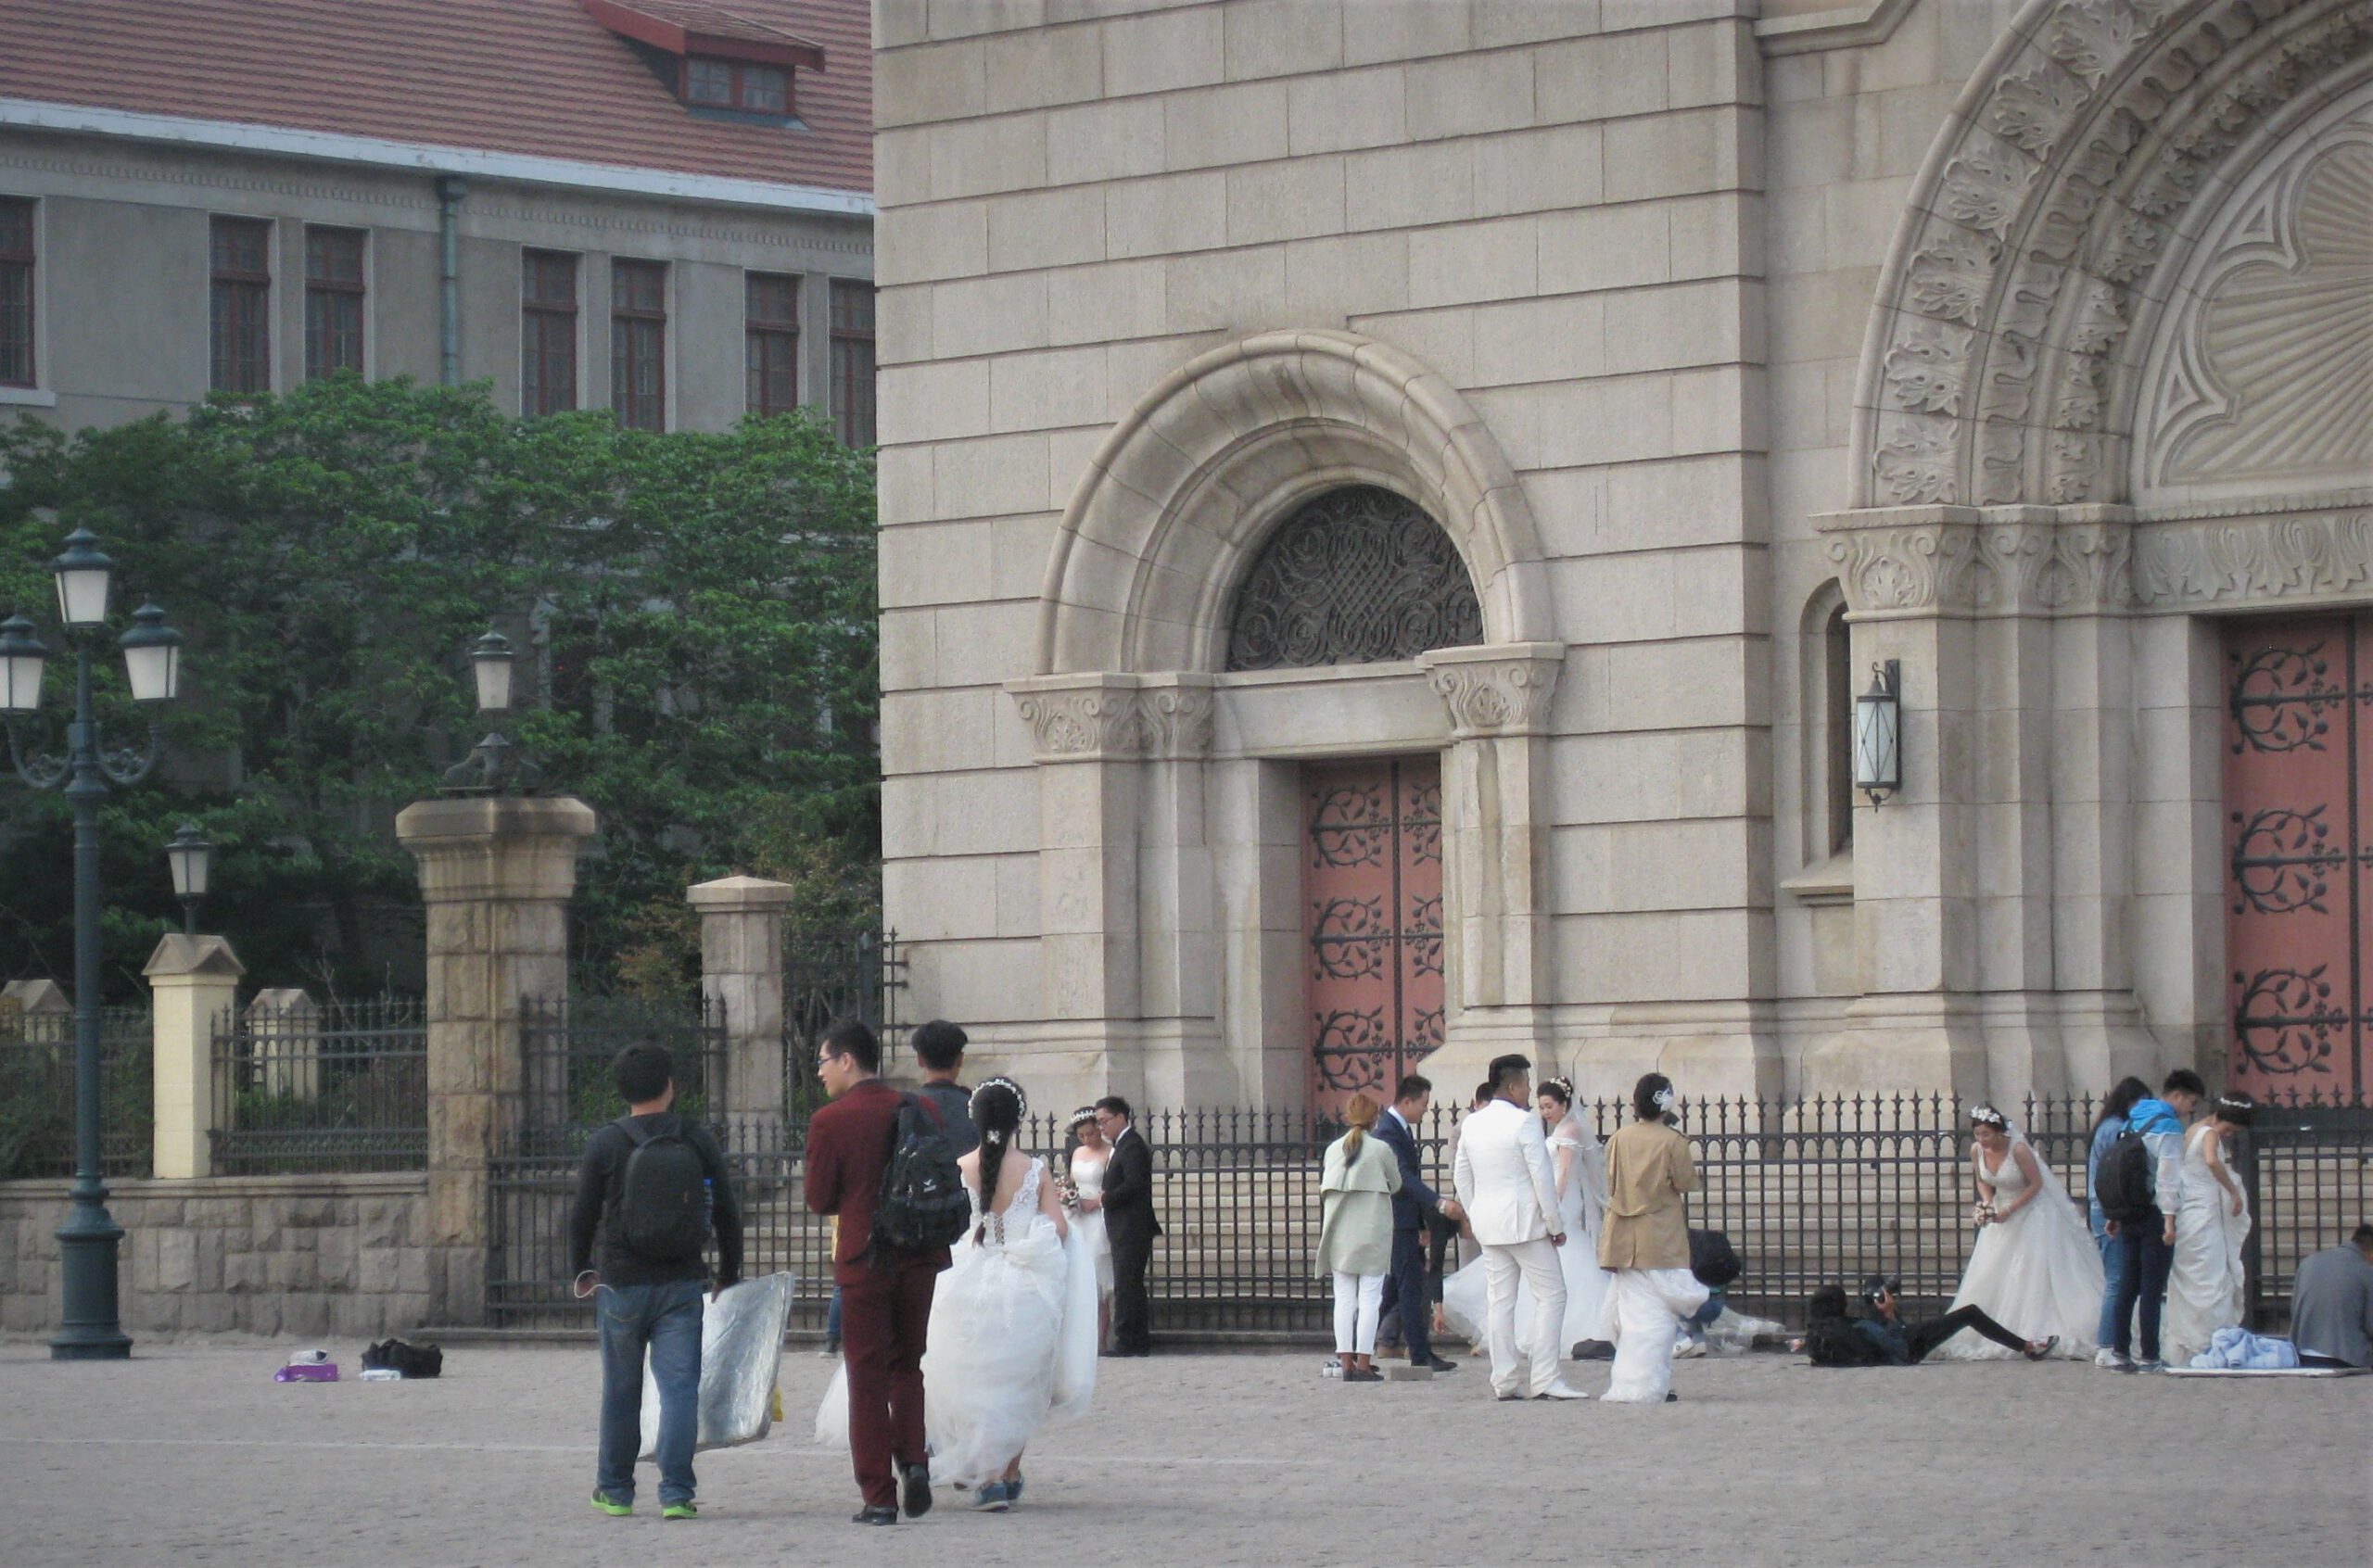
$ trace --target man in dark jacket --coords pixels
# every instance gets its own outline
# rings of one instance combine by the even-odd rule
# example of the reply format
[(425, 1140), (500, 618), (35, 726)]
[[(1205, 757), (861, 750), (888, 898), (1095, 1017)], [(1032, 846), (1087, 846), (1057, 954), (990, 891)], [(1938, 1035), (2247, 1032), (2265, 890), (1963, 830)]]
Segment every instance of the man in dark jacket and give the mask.
[(1428, 1282), (1426, 1240), (1428, 1227), (1440, 1221), (1454, 1223), (1460, 1211), (1454, 1199), (1445, 1200), (1424, 1181), (1416, 1136), (1429, 1106), (1432, 1084), (1424, 1076), (1412, 1074), (1400, 1080), (1393, 1106), (1376, 1121), (1375, 1135), (1396, 1154), (1402, 1176), (1392, 1200), (1394, 1228), (1387, 1309), (1397, 1308), (1401, 1333), (1411, 1365), (1443, 1372), (1458, 1370), (1455, 1363), (1434, 1355), (1430, 1343), (1431, 1291)]
[(950, 1145), (958, 1157), (978, 1146), (978, 1134), (970, 1114), (971, 1090), (958, 1081), (969, 1037), (959, 1026), (946, 1019), (933, 1019), (917, 1028), (910, 1043), (924, 1081), (917, 1093), (939, 1107)]
[[(670, 1053), (654, 1042), (625, 1048), (614, 1063), (615, 1081), (629, 1113), (591, 1135), (581, 1162), (570, 1227), (572, 1271), (578, 1297), (597, 1294), (603, 1384), (594, 1507), (615, 1517), (631, 1513), (646, 1351), (662, 1409), (656, 1451), (663, 1517), (679, 1520), (694, 1516), (694, 1461), (704, 1297), (739, 1283), (744, 1241), (737, 1200), (720, 1150), (706, 1128), (672, 1113), (676, 1092)], [(706, 1188), (707, 1222), (663, 1255), (639, 1250), (627, 1233), (628, 1174), (638, 1149), (650, 1148), (638, 1202), (671, 1195), (658, 1191), (671, 1157), (683, 1191), (674, 1195), (697, 1201), (688, 1150)], [(713, 1230), (719, 1259), (715, 1289), (697, 1239), (699, 1229)], [(597, 1228), (601, 1233), (600, 1267), (593, 1267)]]
[[(835, 1215), (834, 1279), (843, 1297), (843, 1331), (853, 1467), (865, 1500), (854, 1522), (884, 1525), (897, 1523), (900, 1501), (910, 1517), (927, 1512), (932, 1503), (924, 1418), (924, 1382), (920, 1369), (937, 1274), (951, 1261), (945, 1246), (923, 1252), (893, 1252), (873, 1243), (875, 1213), (904, 1096), (879, 1079), (879, 1041), (864, 1022), (851, 1019), (832, 1024), (821, 1040), (818, 1078), (831, 1100), (810, 1118), (804, 1191), (812, 1212)], [(927, 1117), (938, 1119), (937, 1107), (918, 1096)]]
[(1149, 1310), (1145, 1281), (1154, 1239), (1162, 1233), (1154, 1208), (1152, 1162), (1149, 1148), (1133, 1125), (1130, 1103), (1116, 1094), (1096, 1102), (1096, 1121), (1112, 1149), (1104, 1180), (1102, 1206), (1112, 1258), (1111, 1357), (1149, 1356)]

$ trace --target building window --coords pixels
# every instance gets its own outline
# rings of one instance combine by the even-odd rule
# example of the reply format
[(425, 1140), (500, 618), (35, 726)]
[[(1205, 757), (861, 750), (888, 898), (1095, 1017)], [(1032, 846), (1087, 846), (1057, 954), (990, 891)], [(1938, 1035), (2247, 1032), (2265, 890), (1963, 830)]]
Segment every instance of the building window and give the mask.
[(750, 411), (766, 416), (788, 412), (798, 405), (798, 279), (790, 276), (753, 272), (746, 274), (746, 346), (747, 405)]
[(875, 289), (869, 282), (834, 278), (830, 285), (832, 411), (836, 431), (845, 445), (868, 448), (876, 444), (875, 402)]
[(272, 226), (269, 221), (217, 217), (210, 226), (211, 283), (209, 322), (209, 385), (213, 390), (240, 394), (266, 393), (271, 387), (269, 304), (271, 284), (270, 251)]
[(1852, 677), (1850, 637), (1846, 606), (1839, 604), (1826, 619), (1823, 637), (1823, 669), (1825, 691), (1825, 729), (1822, 740), (1826, 787), (1829, 851), (1833, 855), (1851, 849), (1853, 838), (1853, 724), (1855, 699)]
[(683, 65), (683, 97), (687, 105), (785, 117), (791, 112), (791, 73), (787, 69), (692, 56)]
[(523, 252), (522, 322), (522, 414), (532, 416), (565, 411), (577, 407), (577, 256), (566, 253), (529, 250)]
[(613, 262), (612, 337), (612, 406), (620, 423), (631, 428), (656, 431), (666, 428), (666, 263), (618, 259)]
[(361, 373), (364, 366), (364, 231), (308, 226), (305, 230), (306, 284), (305, 348), (307, 379), (320, 379), (343, 369)]
[(1320, 666), (1411, 659), (1428, 650), (1481, 643), (1484, 627), (1473, 582), (1450, 536), (1419, 505), (1377, 487), (1354, 486), (1328, 491), (1298, 508), (1271, 534), (1255, 557), (1232, 610), (1226, 667), (1232, 671)]
[(25, 198), (0, 198), (0, 386), (32, 386), (35, 384), (34, 329), (34, 203)]

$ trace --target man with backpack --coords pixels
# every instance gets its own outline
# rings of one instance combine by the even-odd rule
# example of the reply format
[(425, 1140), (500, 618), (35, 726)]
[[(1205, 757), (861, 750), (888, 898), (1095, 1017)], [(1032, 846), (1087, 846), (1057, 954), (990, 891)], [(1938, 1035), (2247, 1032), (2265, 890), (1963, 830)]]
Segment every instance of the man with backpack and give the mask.
[[(669, 1052), (654, 1042), (628, 1046), (614, 1062), (615, 1081), (628, 1113), (592, 1134), (583, 1154), (571, 1220), (571, 1256), (577, 1296), (596, 1296), (603, 1378), (594, 1507), (615, 1517), (632, 1513), (646, 1352), (661, 1402), (657, 1457), (663, 1520), (692, 1519), (704, 1301), (740, 1281), (743, 1249), (741, 1215), (721, 1152), (706, 1128), (673, 1114), (676, 1088)], [(713, 1229), (719, 1265), (713, 1290), (704, 1252)], [(597, 1228), (601, 1233), (600, 1267), (592, 1266)]]
[[(2123, 1372), (2162, 1372), (2160, 1321), (2174, 1257), (2175, 1216), (2178, 1209), (2184, 1120), (2206, 1092), (2199, 1074), (2180, 1068), (2167, 1074), (2160, 1098), (2141, 1098), (2129, 1111), (2126, 1125), (2099, 1162), (2097, 1180), (2108, 1235), (2122, 1251), (2123, 1268), (2107, 1308), (2114, 1336), (2111, 1358), (2100, 1362)], [(2138, 1308), (2141, 1359), (2132, 1356)]]
[(872, 1526), (897, 1524), (901, 1502), (909, 1517), (928, 1512), (932, 1500), (924, 1418), (923, 1357), (937, 1273), (950, 1264), (949, 1246), (969, 1220), (970, 1206), (938, 1107), (917, 1095), (903, 1094), (881, 1081), (879, 1040), (864, 1022), (846, 1018), (829, 1027), (820, 1042), (818, 1079), (831, 1099), (810, 1118), (804, 1189), (811, 1211), (837, 1216), (833, 1249), (834, 1282), (841, 1291), (850, 1452), (864, 1502), (853, 1522)]

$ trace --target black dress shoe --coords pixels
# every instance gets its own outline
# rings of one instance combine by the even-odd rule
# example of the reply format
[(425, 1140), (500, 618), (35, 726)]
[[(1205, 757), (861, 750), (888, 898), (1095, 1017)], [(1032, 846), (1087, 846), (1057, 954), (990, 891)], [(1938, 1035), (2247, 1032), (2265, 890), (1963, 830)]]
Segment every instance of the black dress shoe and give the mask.
[(1436, 1356), (1422, 1363), (1436, 1373), (1455, 1372), (1459, 1369), (1455, 1363)]
[(853, 1523), (864, 1525), (893, 1525), (898, 1523), (899, 1516), (897, 1508), (887, 1506), (873, 1506), (869, 1505), (859, 1510), (853, 1517)]
[(933, 1502), (928, 1463), (919, 1463), (902, 1467), (903, 1496), (902, 1500), (905, 1512), (908, 1517), (919, 1517), (930, 1511)]
[(1677, 1392), (1669, 1390), (1663, 1402), (1668, 1403), (1675, 1403), (1679, 1402)]

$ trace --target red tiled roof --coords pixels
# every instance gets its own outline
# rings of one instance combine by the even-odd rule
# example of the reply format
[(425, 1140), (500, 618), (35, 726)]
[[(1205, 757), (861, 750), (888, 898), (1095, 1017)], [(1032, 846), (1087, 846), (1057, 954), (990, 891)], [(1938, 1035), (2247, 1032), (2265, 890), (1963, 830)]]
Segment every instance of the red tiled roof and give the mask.
[(824, 50), (823, 70), (797, 70), (793, 92), (806, 132), (692, 115), (632, 45), (574, 0), (78, 0), (70, 6), (0, 4), (0, 96), (847, 191), (870, 191), (870, 35), (867, 0), (733, 0), (730, 7), (673, 0), (623, 0), (629, 9), (672, 20), (692, 32), (780, 44), (784, 36)]

